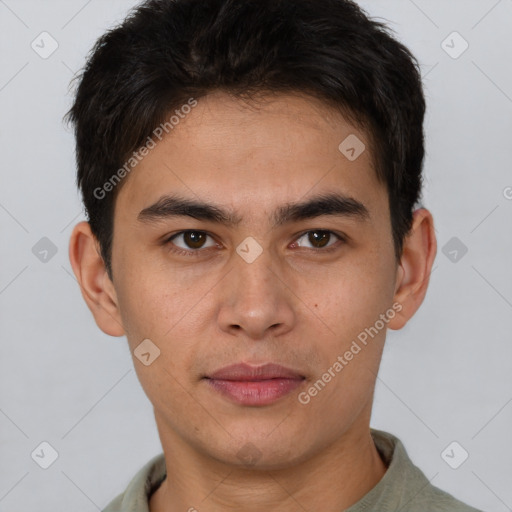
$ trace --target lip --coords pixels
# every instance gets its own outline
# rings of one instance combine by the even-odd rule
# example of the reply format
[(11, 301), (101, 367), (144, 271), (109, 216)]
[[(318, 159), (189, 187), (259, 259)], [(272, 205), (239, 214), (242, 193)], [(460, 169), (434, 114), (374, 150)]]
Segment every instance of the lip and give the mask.
[(205, 377), (211, 388), (237, 404), (244, 405), (260, 406), (270, 404), (285, 396), (302, 384), (306, 378), (296, 371), (277, 364), (269, 363), (255, 367), (244, 363), (240, 363), (220, 369)]
[(220, 369), (205, 377), (212, 379), (236, 381), (257, 381), (280, 378), (293, 379), (303, 379), (304, 376), (292, 369), (273, 363), (269, 363), (258, 366), (254, 366), (244, 363), (238, 363)]

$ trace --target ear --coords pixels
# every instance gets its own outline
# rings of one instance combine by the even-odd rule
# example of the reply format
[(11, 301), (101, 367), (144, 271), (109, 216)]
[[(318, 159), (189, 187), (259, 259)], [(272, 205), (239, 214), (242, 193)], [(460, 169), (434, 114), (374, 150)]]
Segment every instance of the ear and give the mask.
[(432, 214), (427, 209), (419, 208), (413, 214), (413, 223), (410, 232), (404, 241), (403, 251), (397, 273), (394, 302), (402, 306), (393, 319), (389, 321), (388, 328), (396, 330), (400, 329), (406, 324), (419, 308), (423, 301), (428, 287), (432, 267), (437, 251), (437, 244)]
[(108, 275), (103, 259), (100, 254), (98, 241), (91, 231), (89, 223), (84, 221), (75, 226), (70, 239), (69, 250), (69, 257), (72, 268), (81, 289), (82, 295), (92, 313), (99, 328), (104, 332), (112, 336), (121, 336), (125, 333), (122, 323), (114, 286)]

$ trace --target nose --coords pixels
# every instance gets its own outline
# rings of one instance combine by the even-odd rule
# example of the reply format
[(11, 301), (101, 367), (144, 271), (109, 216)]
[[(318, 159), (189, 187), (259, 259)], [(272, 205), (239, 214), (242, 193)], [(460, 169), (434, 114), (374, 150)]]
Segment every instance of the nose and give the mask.
[(264, 250), (259, 257), (249, 263), (236, 254), (233, 259), (233, 268), (224, 283), (218, 315), (218, 322), (221, 329), (231, 334), (238, 335), (242, 332), (248, 339), (259, 340), (284, 334), (293, 328), (296, 319), (295, 304), (296, 300), (276, 262), (272, 262), (272, 256), (268, 250)]

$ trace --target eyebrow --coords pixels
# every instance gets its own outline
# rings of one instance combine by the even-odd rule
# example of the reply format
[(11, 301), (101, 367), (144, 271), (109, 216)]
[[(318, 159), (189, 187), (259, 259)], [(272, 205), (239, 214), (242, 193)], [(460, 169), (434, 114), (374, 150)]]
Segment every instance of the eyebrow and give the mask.
[[(343, 217), (352, 218), (360, 222), (364, 222), (370, 219), (369, 209), (361, 202), (351, 197), (338, 193), (326, 193), (314, 197), (302, 202), (288, 203), (279, 207), (273, 212), (271, 219), (274, 228), (285, 224), (315, 218), (321, 216)], [(149, 223), (174, 217), (189, 217), (199, 220), (214, 222), (231, 227), (237, 226), (242, 220), (241, 216), (210, 203), (195, 200), (177, 195), (165, 195), (152, 205), (139, 212), (137, 219), (142, 222)]]

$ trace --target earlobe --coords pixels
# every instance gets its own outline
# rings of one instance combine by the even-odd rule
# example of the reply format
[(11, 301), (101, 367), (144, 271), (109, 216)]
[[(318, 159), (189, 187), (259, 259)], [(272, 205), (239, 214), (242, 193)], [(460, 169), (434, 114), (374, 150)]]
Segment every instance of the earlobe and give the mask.
[(107, 273), (104, 262), (99, 252), (97, 240), (91, 231), (89, 223), (84, 221), (76, 225), (70, 238), (69, 249), (69, 257), (72, 268), (80, 287), (83, 297), (92, 313), (99, 328), (104, 332), (112, 336), (121, 336), (125, 334), (120, 315), (117, 298), (113, 284)]
[(397, 272), (394, 301), (402, 306), (400, 311), (388, 324), (389, 328), (395, 330), (401, 329), (412, 317), (419, 308), (423, 301), (427, 290), (434, 260), (437, 252), (437, 243), (432, 215), (427, 209), (421, 208), (414, 212), (413, 224), (410, 232), (404, 241), (402, 257)]

